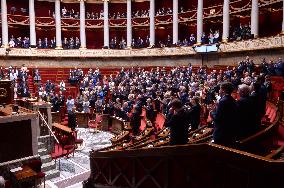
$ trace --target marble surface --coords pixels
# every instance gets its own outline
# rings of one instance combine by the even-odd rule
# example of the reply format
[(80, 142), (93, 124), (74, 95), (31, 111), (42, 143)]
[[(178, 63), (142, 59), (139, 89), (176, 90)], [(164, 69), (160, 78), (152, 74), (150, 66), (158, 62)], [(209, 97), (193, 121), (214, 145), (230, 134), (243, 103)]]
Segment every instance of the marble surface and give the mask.
[(50, 180), (46, 182), (47, 186), (53, 188), (64, 188), (68, 187), (73, 188), (78, 188), (82, 187), (82, 182), (88, 178), (90, 174), (90, 167), (89, 152), (93, 149), (95, 150), (110, 146), (111, 144), (110, 139), (114, 136), (110, 133), (106, 132), (91, 133), (88, 128), (77, 128), (78, 132), (78, 138), (82, 138), (84, 141), (82, 145), (75, 151), (74, 156), (70, 155), (71, 157), (67, 158), (65, 157), (58, 159), (56, 164), (58, 169), (60, 170), (60, 177), (55, 178)]

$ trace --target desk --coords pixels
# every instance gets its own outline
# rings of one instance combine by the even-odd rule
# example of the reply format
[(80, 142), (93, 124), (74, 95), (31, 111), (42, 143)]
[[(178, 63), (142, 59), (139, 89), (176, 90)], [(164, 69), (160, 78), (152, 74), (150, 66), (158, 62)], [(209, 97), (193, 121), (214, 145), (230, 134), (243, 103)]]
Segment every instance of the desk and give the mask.
[(36, 112), (33, 112), (23, 108), (19, 107), (19, 114), (13, 114), (12, 105), (6, 105), (6, 108), (1, 108), (0, 113), (0, 163), (9, 161), (25, 157), (36, 155), (38, 152), (38, 138), (37, 140), (38, 133), (37, 114)]
[(52, 122), (59, 123), (61, 122), (61, 117), (60, 112), (51, 112), (52, 118)]
[(68, 133), (72, 133), (73, 131), (72, 132), (71, 128), (68, 127), (60, 124), (58, 123), (53, 123), (52, 127), (63, 132)]
[(29, 167), (30, 166), (25, 165), (23, 167), (22, 165), (22, 170), (21, 170), (14, 172), (13, 173), (13, 174), (18, 182), (20, 183), (23, 182), (30, 180), (35, 180), (35, 179), (37, 175), (38, 174)]
[(110, 116), (112, 128), (112, 132), (116, 134), (120, 134), (124, 127), (124, 122), (123, 120), (113, 116)]
[(78, 127), (82, 128), (86, 128), (88, 127), (89, 117), (89, 113), (80, 112), (76, 112), (76, 116)]

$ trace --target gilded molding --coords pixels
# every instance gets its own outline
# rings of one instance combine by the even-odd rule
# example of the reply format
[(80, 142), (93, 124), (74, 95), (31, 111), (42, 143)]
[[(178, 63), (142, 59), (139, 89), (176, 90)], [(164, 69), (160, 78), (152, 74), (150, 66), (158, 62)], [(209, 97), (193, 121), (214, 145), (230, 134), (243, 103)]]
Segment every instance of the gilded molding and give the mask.
[[(91, 49), (81, 48), (78, 50), (66, 50), (44, 49), (22, 49), (12, 48), (8, 51), (4, 48), (0, 48), (0, 56), (23, 57), (48, 57), (52, 58), (57, 57), (68, 57), (73, 58), (77, 57), (82, 58), (101, 58), (122, 57), (120, 58), (129, 57), (153, 57), (172, 56), (176, 56), (195, 55), (196, 53), (192, 47), (177, 47), (175, 48), (156, 48), (134, 49), (128, 48), (124, 50), (100, 49)], [(259, 38), (250, 40), (229, 42), (227, 43), (221, 43), (219, 47), (219, 52), (224, 53), (247, 51), (260, 50), (278, 48), (284, 48), (284, 35), (277, 35), (279, 36), (264, 38)]]

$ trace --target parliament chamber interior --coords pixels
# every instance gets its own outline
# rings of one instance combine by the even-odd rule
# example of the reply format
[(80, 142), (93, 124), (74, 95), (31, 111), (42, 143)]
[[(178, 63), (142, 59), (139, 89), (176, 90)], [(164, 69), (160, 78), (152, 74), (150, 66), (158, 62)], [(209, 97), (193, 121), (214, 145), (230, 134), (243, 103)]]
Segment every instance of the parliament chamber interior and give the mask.
[(284, 81), (284, 0), (77, 0), (1, 0), (0, 71), (0, 188), (27, 188), (36, 187), (59, 188), (204, 188), (253, 188), (282, 187), (284, 175)]

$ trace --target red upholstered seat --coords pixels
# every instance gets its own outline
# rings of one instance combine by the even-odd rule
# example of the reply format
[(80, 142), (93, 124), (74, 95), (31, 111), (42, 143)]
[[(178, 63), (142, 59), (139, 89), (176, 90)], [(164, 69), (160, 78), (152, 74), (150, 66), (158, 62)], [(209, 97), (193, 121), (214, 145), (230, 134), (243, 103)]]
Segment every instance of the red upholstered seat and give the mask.
[(75, 143), (77, 146), (77, 144), (81, 145), (83, 143), (83, 139), (75, 139)]
[(268, 116), (272, 110), (273, 109), (269, 106), (268, 105), (266, 112), (265, 116), (266, 114)]
[(39, 172), (37, 175), (38, 178), (44, 178), (45, 177), (45, 173), (43, 172)]
[(271, 115), (270, 120), (271, 123), (274, 122), (274, 121), (276, 117), (276, 112), (275, 112)]
[(63, 146), (63, 149), (66, 150), (66, 156), (69, 157), (69, 154), (72, 153), (73, 153), (73, 157), (74, 157), (75, 145), (74, 144), (72, 145), (67, 145)]
[(66, 145), (62, 148), (64, 149), (67, 150), (71, 150), (75, 147), (72, 145)]

